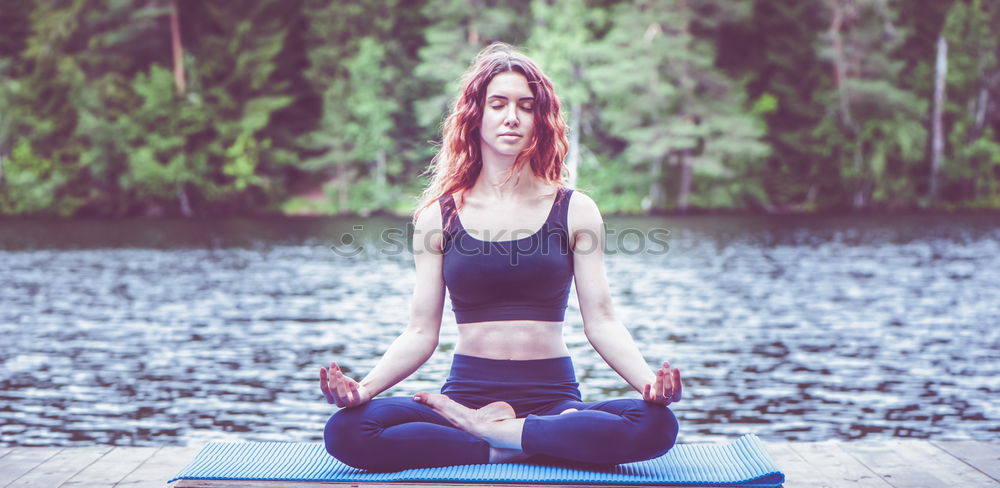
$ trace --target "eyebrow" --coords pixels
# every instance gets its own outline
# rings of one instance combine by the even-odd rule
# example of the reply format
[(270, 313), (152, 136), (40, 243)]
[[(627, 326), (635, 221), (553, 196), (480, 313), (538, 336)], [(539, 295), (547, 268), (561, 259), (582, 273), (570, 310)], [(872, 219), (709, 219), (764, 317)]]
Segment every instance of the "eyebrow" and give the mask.
[[(496, 98), (498, 99), (509, 100), (508, 97), (502, 95), (494, 94), (487, 97), (487, 100)], [(534, 98), (535, 97), (530, 96), (526, 96), (528, 97), (522, 97), (517, 100), (522, 101), (528, 100), (533, 102)]]

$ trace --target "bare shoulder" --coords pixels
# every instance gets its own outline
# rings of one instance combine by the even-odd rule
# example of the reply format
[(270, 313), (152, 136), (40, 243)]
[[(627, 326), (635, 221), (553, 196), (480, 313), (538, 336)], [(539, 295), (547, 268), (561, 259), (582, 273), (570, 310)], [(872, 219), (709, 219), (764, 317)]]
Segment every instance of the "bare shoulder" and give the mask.
[(427, 207), (420, 212), (414, 225), (413, 250), (415, 254), (429, 251), (436, 254), (440, 253), (442, 249), (441, 244), (443, 240), (443, 226), (440, 202), (434, 201)]
[[(604, 222), (598, 206), (590, 196), (578, 190), (574, 190), (571, 196), (567, 216), (568, 231), (570, 236), (570, 247), (574, 249), (581, 243), (591, 247), (598, 244), (604, 233)], [(590, 242), (597, 238), (598, 242)]]
[(571, 230), (575, 229), (584, 228), (600, 227), (603, 221), (598, 205), (590, 196), (583, 192), (575, 189), (571, 196), (568, 211), (568, 218)]

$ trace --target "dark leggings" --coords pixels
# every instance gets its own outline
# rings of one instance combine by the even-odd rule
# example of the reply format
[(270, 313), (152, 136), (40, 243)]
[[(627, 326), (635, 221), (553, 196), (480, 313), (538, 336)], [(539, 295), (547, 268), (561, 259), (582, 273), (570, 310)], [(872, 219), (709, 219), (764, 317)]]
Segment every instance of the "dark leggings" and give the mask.
[[(669, 408), (636, 399), (620, 399), (597, 402), (582, 402), (570, 357), (524, 361), (487, 359), (455, 354), (450, 376), (440, 391), (457, 402), (471, 408), (479, 408), (496, 400), (510, 403), (519, 418), (526, 418), (522, 434), (522, 450), (531, 457), (530, 462), (572, 462), (607, 465), (645, 460), (660, 456), (673, 446), (678, 430), (677, 420)], [(358, 407), (338, 411), (327, 422), (324, 434), (327, 451), (349, 466), (375, 471), (391, 471), (411, 468), (488, 463), (489, 443), (455, 427), (433, 410), (409, 397), (378, 398)], [(579, 411), (559, 415), (572, 408)]]

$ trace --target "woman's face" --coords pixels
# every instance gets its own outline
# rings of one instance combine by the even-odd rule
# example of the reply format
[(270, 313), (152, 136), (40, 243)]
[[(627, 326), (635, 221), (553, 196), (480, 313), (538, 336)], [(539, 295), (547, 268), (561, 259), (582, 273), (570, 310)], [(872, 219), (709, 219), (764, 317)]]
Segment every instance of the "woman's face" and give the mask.
[(485, 107), (481, 123), (480, 132), (483, 151), (490, 150), (500, 155), (516, 156), (529, 144), (534, 128), (533, 118), (534, 98), (526, 78), (522, 74), (515, 72), (503, 72), (495, 76), (487, 86)]

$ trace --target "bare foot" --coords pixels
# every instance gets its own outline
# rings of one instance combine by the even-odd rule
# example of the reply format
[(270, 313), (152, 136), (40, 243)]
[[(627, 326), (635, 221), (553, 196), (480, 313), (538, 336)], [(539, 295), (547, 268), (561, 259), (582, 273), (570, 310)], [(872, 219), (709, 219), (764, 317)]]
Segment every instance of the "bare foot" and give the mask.
[[(428, 406), (441, 415), (458, 428), (474, 435), (486, 441), (496, 450), (515, 450), (517, 453), (496, 453), (498, 457), (504, 457), (508, 454), (516, 454), (521, 452), (520, 440), (523, 423), (523, 419), (516, 419), (514, 410), (507, 402), (495, 402), (478, 409), (470, 409), (450, 399), (447, 395), (421, 392), (413, 396), (415, 400)], [(491, 462), (495, 456), (491, 448)]]

